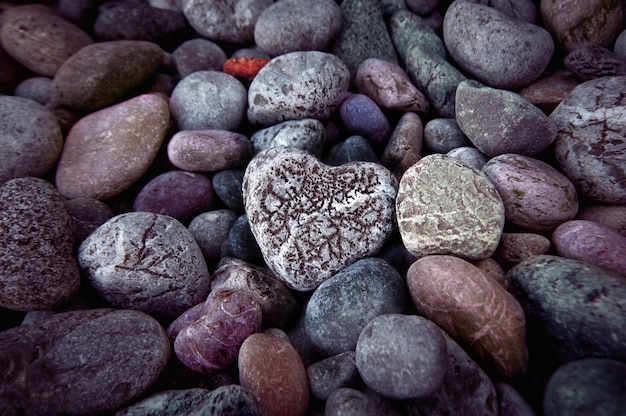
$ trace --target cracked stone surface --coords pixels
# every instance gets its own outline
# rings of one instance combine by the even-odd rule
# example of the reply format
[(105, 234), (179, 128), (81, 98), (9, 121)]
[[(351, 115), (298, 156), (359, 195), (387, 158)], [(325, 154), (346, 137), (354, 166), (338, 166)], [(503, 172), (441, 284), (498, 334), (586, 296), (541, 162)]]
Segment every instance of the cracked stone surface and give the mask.
[(116, 216), (94, 231), (80, 246), (78, 252), (79, 265), (84, 269), (86, 277), (97, 292), (106, 300), (116, 307), (140, 310), (161, 317), (175, 317), (207, 298), (210, 286), (210, 276), (202, 252), (190, 232), (180, 222), (169, 216), (144, 212), (131, 212)]
[(394, 201), (397, 190), (397, 182), (391, 173), (380, 165), (368, 162), (355, 162), (336, 167), (326, 166), (304, 151), (292, 149), (270, 149), (259, 154), (248, 166), (243, 182), (244, 202), (251, 228), (267, 264), (289, 288), (302, 291), (311, 290), (340, 270), (357, 260), (375, 254), (380, 249), (394, 229)]
[(433, 154), (423, 158), (406, 171), (400, 182), (396, 204), (398, 227), (405, 246), (413, 254), (418, 257), (434, 254), (450, 254), (472, 260), (480, 260), (490, 257), (497, 247), (503, 229), (505, 218), (505, 208), (496, 188), (482, 172), (454, 158), (438, 154)]

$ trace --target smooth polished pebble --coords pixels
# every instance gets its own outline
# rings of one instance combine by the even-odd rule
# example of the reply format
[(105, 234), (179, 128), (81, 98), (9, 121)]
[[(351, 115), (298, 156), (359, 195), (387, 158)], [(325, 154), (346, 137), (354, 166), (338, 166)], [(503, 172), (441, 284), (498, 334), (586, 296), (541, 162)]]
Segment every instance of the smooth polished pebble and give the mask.
[(326, 154), (323, 160), (324, 163), (331, 166), (339, 166), (347, 163), (356, 162), (370, 162), (379, 163), (377, 155), (369, 141), (363, 137), (358, 135), (353, 135), (331, 147)]
[(626, 236), (626, 205), (614, 205), (592, 204), (581, 208), (577, 215), (576, 219), (583, 220), (589, 220), (594, 221), (618, 230), (621, 234)]
[(245, 171), (241, 169), (229, 169), (225, 170), (221, 170), (213, 175), (212, 182), (215, 192), (221, 201), (231, 210), (239, 214), (245, 214), (245, 209), (243, 199), (243, 191), (242, 189), (243, 179)]
[(452, 149), (446, 153), (447, 156), (455, 158), (481, 171), (488, 160), (487, 156), (474, 147), (463, 146)]
[(47, 77), (32, 77), (24, 80), (17, 85), (14, 90), (13, 95), (17, 97), (27, 98), (37, 102), (45, 106), (51, 103), (54, 93), (52, 83), (52, 79)]
[(269, 127), (257, 130), (250, 138), (254, 149), (255, 154), (259, 153), (264, 150), (276, 147), (296, 148), (305, 150), (318, 157), (322, 155), (326, 134), (325, 126), (320, 120), (312, 118), (306, 118), (298, 120), (291, 120), (275, 124)]
[(359, 135), (366, 138), (373, 146), (385, 146), (391, 132), (391, 126), (386, 116), (374, 101), (366, 95), (362, 94), (355, 94), (346, 98), (341, 104), (339, 108), (339, 114), (344, 125), (349, 134), (354, 135)]
[(550, 249), (552, 245), (550, 239), (540, 234), (530, 233), (503, 233), (498, 247), (493, 256), (506, 264), (517, 263), (535, 256), (546, 254)]
[(519, 94), (530, 102), (543, 110), (546, 114), (550, 114), (563, 99), (568, 94), (581, 82), (578, 77), (569, 71), (564, 69), (560, 69), (540, 78), (531, 84), (520, 90)]
[(219, 45), (207, 39), (201, 38), (194, 38), (181, 43), (172, 53), (172, 61), (178, 75), (181, 79), (194, 72), (206, 70), (215, 71), (221, 71), (227, 59), (227, 55)]
[(446, 153), (456, 148), (462, 147), (473, 146), (464, 132), (460, 128), (455, 118), (434, 118), (427, 122), (424, 128), (424, 143), (431, 151), (438, 153)]
[(609, 76), (622, 76), (626, 75), (626, 62), (608, 49), (598, 45), (592, 44), (586, 44), (566, 55), (563, 61), (565, 67), (584, 81)]
[(198, 244), (204, 256), (207, 261), (218, 260), (224, 256), (227, 252), (226, 243), (230, 229), (238, 217), (237, 213), (227, 209), (220, 209), (202, 213), (192, 219), (188, 226), (189, 230)]
[(248, 262), (261, 264), (263, 261), (263, 254), (256, 239), (251, 229), (248, 217), (245, 213), (244, 215), (239, 216), (229, 231), (228, 238), (226, 243), (227, 251), (230, 255)]
[(405, 171), (422, 157), (424, 127), (420, 116), (412, 112), (407, 112), (402, 115), (393, 130), (381, 157), (381, 163), (393, 172), (399, 179)]
[(93, 198), (85, 197), (80, 197), (67, 200), (65, 204), (74, 220), (75, 228), (75, 247), (79, 246), (94, 230), (114, 216), (114, 212), (108, 205), (101, 201)]
[(366, 394), (356, 389), (348, 387), (342, 387), (333, 391), (326, 401), (324, 408), (324, 416), (358, 416), (362, 415), (377, 416), (384, 416), (389, 414)]

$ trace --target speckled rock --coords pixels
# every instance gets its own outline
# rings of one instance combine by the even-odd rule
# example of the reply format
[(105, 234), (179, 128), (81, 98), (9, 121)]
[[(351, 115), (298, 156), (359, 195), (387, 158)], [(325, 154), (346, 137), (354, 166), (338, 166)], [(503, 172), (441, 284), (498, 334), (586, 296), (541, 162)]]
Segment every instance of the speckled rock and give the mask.
[(53, 185), (42, 179), (30, 177), (9, 180), (0, 187), (0, 245), (3, 249), (0, 255), (0, 307), (23, 311), (52, 309), (68, 301), (77, 294), (80, 284), (79, 270), (73, 253), (74, 239), (74, 222), (64, 203), (64, 199)]
[(613, 360), (596, 358), (589, 358), (570, 362), (558, 368), (551, 376), (546, 387), (543, 402), (543, 410), (545, 415), (582, 415), (586, 413), (601, 416), (620, 415), (626, 407), (626, 364), (622, 362)]
[(295, 51), (322, 50), (338, 35), (342, 25), (342, 11), (334, 0), (283, 0), (273, 4), (263, 11), (257, 20), (254, 29), (254, 36), (255, 44), (271, 56), (276, 56)]
[(443, 34), (445, 45), (452, 58), (462, 69), (478, 80), (495, 88), (514, 89), (526, 86), (539, 77), (549, 64), (554, 50), (554, 43), (549, 32), (541, 27), (521, 20), (511, 18), (497, 9), (463, 0), (456, 0), (447, 9), (444, 17)]
[(428, 121), (424, 127), (424, 141), (428, 148), (437, 153), (446, 153), (456, 148), (471, 146), (472, 144), (466, 135), (459, 127), (455, 118), (435, 118)]
[(220, 370), (236, 360), (240, 348), (245, 339), (260, 330), (262, 315), (260, 307), (253, 296), (249, 293), (232, 289), (223, 289), (211, 292), (206, 300), (204, 309), (199, 317), (189, 325), (181, 329), (176, 336), (174, 343), (174, 350), (177, 356), (183, 364), (195, 371), (207, 374)]
[[(242, 121), (246, 107), (246, 89), (241, 82), (231, 75), (218, 71), (210, 71), (206, 70), (194, 72), (182, 79), (173, 90), (170, 99), (170, 109), (180, 130), (236, 130)], [(219, 105), (215, 105), (218, 101)]]
[(245, 171), (242, 169), (228, 169), (226, 170), (222, 170), (214, 174), (212, 180), (213, 187), (220, 200), (231, 210), (239, 214), (245, 214), (245, 209), (243, 201), (243, 191), (242, 189), (243, 179)]
[(182, 130), (175, 133), (167, 144), (168, 159), (177, 167), (187, 171), (202, 172), (217, 171), (242, 167), (252, 156), (252, 144), (248, 138), (242, 134), (225, 130), (195, 130)]
[(307, 151), (316, 156), (321, 156), (325, 141), (326, 133), (324, 124), (319, 120), (311, 118), (286, 121), (257, 131), (250, 137), (255, 153), (275, 147), (285, 147), (302, 149)]
[(63, 138), (58, 120), (52, 112), (42, 105), (30, 99), (10, 96), (0, 96), (0, 142), (0, 185), (12, 178), (31, 176), (42, 176), (51, 170), (59, 159), (63, 145)]
[(483, 171), (496, 188), (503, 201), (506, 212), (506, 219), (512, 223), (527, 230), (538, 232), (551, 231), (560, 224), (574, 218), (578, 209), (578, 196), (573, 184), (562, 174), (553, 167), (540, 160), (516, 154), (508, 153), (493, 158), (483, 167)]
[(325, 416), (358, 416), (362, 415), (377, 416), (384, 416), (388, 415), (384, 408), (380, 406), (372, 399), (362, 392), (353, 388), (345, 387), (334, 390), (325, 402), (324, 413)]
[(103, 202), (93, 198), (82, 197), (66, 200), (65, 204), (74, 220), (75, 226), (75, 246), (77, 246), (97, 228), (114, 216), (113, 210), (108, 205)]
[(574, 184), (581, 195), (602, 202), (612, 204), (626, 204), (626, 150), (626, 76), (620, 77), (605, 77), (585, 82), (575, 88), (549, 116), (557, 124), (558, 132), (554, 150), (558, 164), (565, 174)]
[(488, 160), (487, 156), (474, 147), (463, 146), (452, 149), (446, 153), (447, 156), (455, 158), (481, 171)]
[(376, 317), (367, 324), (359, 336), (356, 348), (356, 365), (363, 380), (369, 387), (387, 397), (395, 399), (404, 399), (429, 396), (438, 390), (442, 385), (448, 366), (445, 340), (440, 328), (428, 319), (416, 315), (384, 314)]
[(384, 166), (393, 171), (397, 178), (401, 177), (405, 171), (422, 157), (423, 141), (423, 131), (424, 127), (421, 118), (416, 114), (411, 112), (407, 112), (401, 116), (393, 130), (387, 145), (385, 148), (381, 157), (381, 162)]
[(251, 294), (258, 303), (262, 311), (263, 325), (267, 327), (282, 328), (292, 322), (299, 312), (300, 305), (293, 292), (284, 286), (269, 269), (232, 257), (223, 257), (218, 264), (214, 273), (211, 285), (211, 290), (230, 289), (244, 291)]
[(209, 291), (210, 277), (202, 252), (188, 230), (174, 218), (158, 214), (139, 212), (132, 212), (118, 215), (109, 220), (90, 235), (80, 246), (78, 252), (78, 261), (88, 280), (96, 291), (106, 300), (116, 307), (139, 310), (161, 317), (173, 318), (204, 299)]
[(609, 76), (622, 76), (626, 75), (626, 62), (608, 49), (598, 45), (592, 44), (586, 44), (566, 55), (563, 61), (565, 67), (575, 74), (584, 81)]
[(542, 235), (533, 233), (503, 233), (498, 247), (494, 255), (494, 257), (505, 263), (518, 263), (522, 261), (538, 255), (546, 254), (551, 247), (551, 240)]
[(56, 185), (63, 195), (69, 198), (82, 197), (91, 197), (97, 199), (107, 199), (119, 194), (136, 182), (147, 170), (154, 160), (167, 132), (169, 124), (169, 112), (167, 103), (162, 97), (146, 94), (137, 96), (121, 103), (90, 114), (79, 120), (67, 135), (62, 153), (56, 171)]
[(347, 351), (321, 360), (311, 365), (306, 369), (311, 392), (318, 400), (327, 400), (334, 391), (340, 388), (354, 386), (360, 378), (356, 364), (354, 351)]
[(343, 95), (348, 89), (350, 78), (348, 68), (340, 59), (333, 55), (317, 51), (305, 51), (303, 52), (293, 52), (279, 56), (271, 60), (261, 69), (252, 82), (248, 90), (248, 119), (253, 123), (267, 126), (288, 120), (310, 118), (315, 118), (325, 122), (338, 108)]
[(4, 377), (0, 392), (0, 413), (7, 415), (19, 414), (40, 415), (65, 414), (96, 414), (110, 412), (135, 399), (148, 390), (164, 369), (170, 356), (170, 345), (163, 329), (159, 323), (148, 315), (138, 311), (103, 309), (94, 309), (62, 313), (24, 325), (0, 332), (0, 351), (3, 361), (0, 365)]
[(240, 385), (251, 393), (256, 400), (261, 415), (282, 415), (305, 416), (309, 400), (309, 390), (306, 370), (298, 354), (285, 335), (276, 335), (268, 333), (256, 333), (247, 338), (242, 345), (238, 355)]
[(273, 0), (180, 0), (180, 6), (189, 23), (201, 36), (210, 40), (234, 43), (245, 43), (253, 40), (255, 23), (263, 11), (272, 4)]
[(527, 328), (531, 353), (536, 349), (549, 356), (554, 363), (586, 357), (602, 357), (624, 360), (626, 356), (626, 327), (622, 324), (626, 318), (626, 281), (620, 276), (588, 263), (556, 256), (545, 255), (534, 257), (520, 263), (508, 271), (506, 277), (511, 283), (511, 290), (524, 309), (527, 321)]
[(423, 158), (406, 171), (400, 182), (396, 204), (396, 211), (398, 226), (404, 244), (411, 253), (419, 257), (431, 254), (452, 254), (474, 260), (480, 260), (491, 256), (497, 247), (503, 229), (505, 211), (503, 203), (495, 188), (484, 174), (472, 167), (447, 156), (435, 154)]
[(316, 348), (326, 356), (334, 355), (355, 349), (359, 335), (363, 329), (372, 319), (381, 314), (402, 313), (404, 306), (405, 291), (403, 279), (396, 270), (383, 260), (376, 258), (368, 258), (357, 261), (323, 282), (315, 291), (306, 306), (305, 319), (305, 328), (310, 340)]
[(552, 240), (559, 255), (563, 257), (584, 261), (598, 266), (626, 277), (626, 242), (626, 238), (615, 229), (593, 221), (579, 220), (572, 220), (562, 224), (553, 231)]
[(55, 94), (54, 99), (56, 106), (84, 112), (90, 112), (113, 104), (156, 72), (163, 62), (163, 50), (157, 45), (151, 42), (130, 40), (101, 42), (86, 46), (65, 60), (54, 76), (53, 83)]
[(156, 176), (149, 181), (139, 192), (134, 199), (133, 206), (133, 211), (149, 212), (171, 216), (181, 221), (185, 221), (209, 209), (214, 199), (214, 191), (210, 179), (203, 175), (191, 172), (172, 170)]
[(619, 0), (592, 0), (579, 4), (575, 7), (564, 7), (568, 4), (563, 0), (541, 0), (540, 5), (540, 10), (545, 25), (553, 35), (558, 45), (566, 52), (570, 52), (587, 43), (597, 44), (609, 48), (622, 29), (623, 20), (622, 7)]
[(244, 200), (251, 228), (268, 265), (288, 287), (298, 290), (311, 290), (329, 277), (356, 260), (377, 253), (393, 230), (393, 206), (396, 194), (396, 179), (382, 166), (366, 162), (359, 162), (334, 168), (323, 165), (307, 152), (293, 149), (270, 149), (256, 156), (248, 166), (243, 184)]
[(555, 122), (542, 111), (517, 93), (511, 91), (487, 87), (475, 81), (469, 80), (459, 84), (456, 93), (456, 119), (459, 127), (479, 150), (490, 157), (508, 153), (514, 153), (526, 156), (535, 156), (548, 147), (556, 139), (557, 133)]
[(225, 245), (230, 229), (238, 217), (236, 213), (227, 209), (221, 209), (203, 213), (193, 218), (187, 227), (198, 244), (206, 260), (219, 260), (226, 252)]
[(177, 415), (190, 416), (197, 412), (207, 412), (211, 409), (208, 404), (211, 396), (211, 392), (203, 388), (192, 388), (184, 390), (168, 390), (159, 392), (148, 397), (126, 408), (115, 413), (115, 416), (151, 416), (157, 413)]
[(411, 44), (416, 43), (432, 49), (432, 51), (446, 59), (447, 55), (444, 43), (440, 36), (431, 28), (426, 20), (416, 14), (406, 10), (399, 10), (390, 17), (389, 24), (389, 31), (398, 54), (400, 62), (406, 63), (407, 59), (407, 50)]
[(37, 4), (30, 4), (14, 7), (10, 7), (3, 11), (0, 21), (0, 43), (5, 51), (24, 66), (39, 75), (48, 76), (54, 76), (63, 62), (83, 47), (93, 43), (89, 35), (75, 25), (55, 14), (53, 10), (46, 6)]

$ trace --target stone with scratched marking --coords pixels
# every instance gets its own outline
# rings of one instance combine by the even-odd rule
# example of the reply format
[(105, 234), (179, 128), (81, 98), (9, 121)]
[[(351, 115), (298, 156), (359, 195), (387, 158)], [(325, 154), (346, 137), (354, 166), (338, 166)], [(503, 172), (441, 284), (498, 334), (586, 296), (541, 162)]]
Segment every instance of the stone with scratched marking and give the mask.
[(394, 229), (394, 202), (397, 191), (397, 182), (391, 173), (380, 165), (369, 162), (357, 162), (334, 167), (324, 165), (308, 153), (300, 150), (276, 148), (264, 151), (251, 161), (246, 171), (243, 184), (244, 202), (251, 229), (269, 266), (288, 287), (301, 291), (311, 290), (340, 270), (359, 259), (375, 254), (382, 246)]

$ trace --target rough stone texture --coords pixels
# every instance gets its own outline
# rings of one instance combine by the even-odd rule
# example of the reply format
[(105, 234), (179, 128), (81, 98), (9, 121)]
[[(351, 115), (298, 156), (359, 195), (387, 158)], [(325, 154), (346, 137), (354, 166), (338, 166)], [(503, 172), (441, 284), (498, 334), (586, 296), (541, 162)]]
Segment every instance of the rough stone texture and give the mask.
[(11, 96), (0, 96), (0, 103), (0, 155), (0, 185), (12, 178), (31, 176), (42, 176), (53, 168), (60, 157), (63, 146), (63, 138), (58, 120), (52, 112), (42, 105), (30, 99)]
[(73, 24), (55, 14), (49, 7), (37, 4), (33, 4), (7, 8), (9, 9), (4, 10), (0, 19), (0, 43), (6, 52), (23, 65), (39, 75), (53, 77), (63, 62), (83, 47), (93, 43), (89, 35)]
[(503, 233), (498, 247), (494, 255), (494, 257), (505, 263), (518, 263), (529, 258), (547, 253), (551, 246), (550, 239), (540, 234), (528, 233)]
[(71, 299), (79, 291), (80, 279), (78, 267), (73, 255), (74, 239), (74, 222), (61, 196), (54, 186), (42, 179), (27, 177), (10, 180), (0, 187), (0, 270), (0, 306), (11, 309), (24, 311), (52, 309)]
[(411, 297), (418, 313), (436, 323), (481, 362), (489, 368), (494, 368), (507, 377), (515, 377), (527, 371), (528, 351), (526, 345), (524, 312), (517, 300), (498, 283), (470, 263), (453, 256), (434, 255), (421, 258), (412, 265), (407, 274), (407, 282)]
[(261, 415), (282, 415), (305, 416), (309, 400), (309, 392), (307, 374), (299, 355), (286, 336), (277, 335), (266, 333), (258, 333), (252, 335), (245, 340), (241, 347), (238, 358), (239, 368), (239, 378), (241, 386), (248, 390), (255, 398)]
[(387, 397), (395, 399), (404, 399), (429, 396), (438, 390), (442, 385), (448, 366), (445, 340), (440, 328), (427, 319), (416, 315), (384, 314), (376, 317), (366, 325), (359, 337), (356, 349), (356, 365), (363, 380), (369, 387)]
[(263, 11), (272, 4), (273, 0), (180, 0), (180, 7), (189, 23), (201, 36), (216, 41), (223, 41), (233, 43), (245, 43), (253, 40), (255, 23)]
[(456, 119), (460, 128), (480, 151), (490, 157), (506, 153), (514, 153), (526, 156), (535, 156), (544, 150), (556, 139), (557, 129), (553, 120), (548, 117), (537, 107), (515, 92), (487, 87), (475, 81), (469, 80), (458, 85), (456, 92)]
[(188, 230), (174, 218), (158, 214), (139, 212), (132, 212), (119, 215), (109, 220), (90, 235), (78, 248), (78, 260), (91, 284), (102, 297), (116, 307), (140, 310), (161, 317), (173, 318), (204, 299), (209, 291), (210, 277), (202, 252)]
[(626, 75), (626, 62), (609, 50), (598, 45), (592, 44), (586, 44), (571, 52), (565, 57), (563, 62), (565, 67), (571, 71), (584, 81), (599, 78), (606, 76), (622, 76)]
[(80, 197), (65, 201), (65, 203), (75, 223), (75, 246), (79, 245), (98, 227), (114, 216), (114, 214), (110, 207), (103, 202), (92, 198)]
[(293, 293), (281, 283), (269, 269), (232, 257), (223, 257), (218, 264), (211, 283), (211, 290), (228, 289), (244, 291), (251, 294), (259, 304), (262, 311), (263, 323), (265, 327), (283, 328), (292, 322), (299, 312), (301, 306)]
[(121, 193), (142, 177), (154, 160), (167, 132), (169, 121), (169, 112), (167, 102), (159, 96), (147, 94), (138, 96), (118, 104), (90, 114), (79, 120), (67, 135), (62, 153), (56, 171), (56, 184), (61, 193), (67, 198), (90, 197), (97, 199), (107, 199)]
[(360, 416), (364, 415), (373, 416), (386, 416), (389, 414), (373, 400), (369, 398), (367, 394), (352, 388), (344, 387), (336, 390), (329, 396), (326, 402), (324, 412), (324, 416)]
[(444, 43), (440, 36), (429, 26), (427, 21), (421, 17), (407, 10), (398, 10), (389, 18), (389, 31), (398, 54), (400, 62), (406, 63), (407, 57), (407, 51), (410, 45), (414, 43), (418, 43), (423, 46), (430, 48), (437, 54), (445, 59), (447, 55)]
[(585, 82), (576, 87), (551, 114), (550, 118), (557, 124), (558, 132), (554, 150), (558, 164), (582, 195), (598, 201), (613, 204), (622, 204), (626, 202), (626, 76), (619, 77), (605, 77)]
[(329, 356), (355, 349), (359, 335), (369, 321), (381, 314), (400, 313), (404, 310), (405, 287), (403, 279), (396, 270), (383, 260), (376, 258), (366, 258), (352, 264), (322, 283), (315, 291), (307, 303), (305, 315), (305, 327), (310, 340), (324, 355)]
[(334, 0), (283, 0), (273, 4), (263, 11), (257, 20), (254, 30), (254, 39), (257, 46), (271, 56), (276, 56), (295, 51), (322, 50), (337, 36), (342, 26), (342, 11)]
[(552, 374), (546, 387), (543, 402), (543, 410), (546, 415), (576, 415), (591, 414), (601, 416), (620, 415), (626, 407), (626, 364), (618, 361), (596, 358), (589, 358), (570, 362), (560, 367)]
[(302, 149), (307, 151), (316, 156), (321, 156), (326, 135), (325, 125), (317, 119), (307, 118), (308, 119), (286, 121), (255, 132), (250, 139), (252, 143), (255, 153), (259, 153), (264, 150), (277, 147), (285, 147)]
[(512, 223), (527, 230), (538, 232), (551, 231), (560, 224), (574, 218), (578, 209), (578, 198), (576, 190), (570, 180), (550, 165), (537, 159), (510, 153), (494, 157), (483, 167), (483, 171), (496, 188), (503, 201), (506, 212), (506, 219)]
[(356, 385), (360, 378), (356, 364), (354, 351), (348, 351), (326, 358), (307, 367), (307, 373), (309, 385), (312, 394), (319, 400), (327, 400), (334, 391), (340, 388)]
[(329, 277), (360, 258), (377, 253), (393, 230), (394, 203), (397, 183), (391, 173), (381, 166), (368, 162), (360, 162), (334, 167), (325, 166), (308, 153), (293, 149), (271, 149), (261, 153), (249, 163), (243, 183), (244, 201), (251, 229), (260, 247), (267, 264), (289, 288), (305, 291), (313, 289)]
[(189, 230), (198, 244), (206, 260), (219, 260), (225, 253), (225, 245), (230, 229), (238, 217), (237, 213), (226, 209), (206, 212), (199, 215), (192, 219), (188, 226)]
[(463, 0), (456, 0), (447, 9), (444, 17), (443, 30), (444, 41), (449, 54), (460, 67), (478, 80), (496, 88), (515, 89), (526, 86), (539, 77), (549, 64), (554, 50), (554, 43), (549, 32), (541, 27), (521, 20), (513, 19), (494, 8)]
[(3, 381), (0, 387), (0, 412), (4, 415), (26, 414), (30, 415), (95, 414), (109, 412), (133, 400), (146, 391), (155, 381), (168, 362), (170, 354), (170, 345), (163, 329), (157, 321), (142, 312), (125, 310), (94, 309), (62, 313), (24, 325), (18, 326), (0, 333), (0, 368), (3, 375)]
[(433, 254), (452, 254), (473, 260), (480, 260), (491, 256), (497, 247), (503, 229), (505, 210), (502, 201), (495, 188), (484, 174), (472, 167), (450, 157), (434, 154), (423, 158), (406, 171), (400, 182), (396, 204), (397, 221), (402, 240), (409, 251), (418, 257)]
[(508, 272), (506, 278), (511, 283), (511, 290), (524, 309), (527, 321), (527, 327), (530, 349), (537, 348), (544, 354), (548, 354), (556, 363), (574, 359), (589, 357), (602, 357), (624, 360), (626, 356), (626, 327), (622, 324), (626, 318), (626, 281), (620, 276), (585, 262), (548, 255), (534, 257), (518, 264)]
[(181, 329), (176, 336), (174, 343), (174, 350), (177, 356), (183, 364), (195, 371), (207, 374), (220, 370), (236, 360), (240, 348), (245, 339), (260, 330), (261, 326), (262, 314), (259, 304), (250, 293), (231, 289), (223, 289), (212, 291), (206, 300), (204, 309), (198, 318), (189, 325)]
[(552, 240), (558, 254), (563, 257), (584, 261), (598, 266), (626, 277), (626, 237), (617, 230), (593, 221), (573, 220), (562, 224), (553, 231)]
[(261, 69), (252, 82), (248, 90), (248, 119), (253, 123), (267, 126), (288, 120), (310, 118), (315, 118), (324, 121), (339, 108), (341, 97), (348, 89), (350, 78), (348, 68), (338, 57), (327, 53), (316, 51), (307, 51), (303, 52), (293, 52), (279, 56), (271, 60)]
[(54, 77), (53, 84), (55, 95), (55, 104), (60, 107), (66, 107), (72, 110), (90, 112), (110, 105), (121, 99), (124, 95), (144, 81), (160, 67), (163, 61), (163, 51), (158, 45), (146, 41), (122, 40), (120, 41), (101, 42), (86, 46), (64, 61)]

